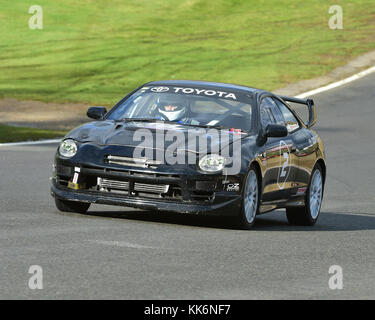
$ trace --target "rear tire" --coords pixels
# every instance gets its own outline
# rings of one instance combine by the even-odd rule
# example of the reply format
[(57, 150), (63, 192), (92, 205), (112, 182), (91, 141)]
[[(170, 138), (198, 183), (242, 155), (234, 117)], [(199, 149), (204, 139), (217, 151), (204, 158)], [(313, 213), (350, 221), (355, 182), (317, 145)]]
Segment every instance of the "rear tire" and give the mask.
[(305, 206), (301, 207), (292, 207), (286, 208), (286, 213), (289, 224), (296, 225), (311, 226), (315, 224), (319, 216), (323, 197), (324, 185), (322, 170), (320, 165), (316, 164), (311, 175), (310, 181), (305, 197)]
[(90, 206), (90, 203), (86, 203), (71, 201), (61, 200), (55, 197), (55, 203), (58, 210), (64, 212), (84, 213), (86, 213)]
[(238, 218), (238, 224), (240, 228), (248, 230), (252, 228), (255, 222), (256, 216), (259, 212), (260, 196), (260, 182), (259, 175), (255, 167), (253, 165), (248, 172), (246, 177), (245, 184), (243, 187), (242, 202), (242, 206), (240, 214)]

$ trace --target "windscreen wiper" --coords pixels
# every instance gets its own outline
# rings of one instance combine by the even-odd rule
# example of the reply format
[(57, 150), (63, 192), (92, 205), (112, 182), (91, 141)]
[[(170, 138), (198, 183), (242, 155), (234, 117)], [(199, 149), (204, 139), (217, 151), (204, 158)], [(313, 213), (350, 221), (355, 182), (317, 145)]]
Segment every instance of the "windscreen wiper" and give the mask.
[[(220, 130), (229, 130), (232, 128), (225, 127), (218, 125), (212, 125), (194, 124), (182, 123), (175, 121), (163, 119), (147, 118), (125, 118), (120, 121), (127, 122), (158, 122), (165, 123), (174, 124), (192, 127), (208, 128), (212, 128)], [(240, 131), (245, 133), (248, 131), (242, 130)]]
[(124, 118), (120, 121), (127, 122), (152, 122), (163, 121), (158, 119), (152, 118)]
[(219, 129), (224, 128), (220, 126), (211, 126), (207, 125), (193, 124), (181, 123), (177, 121), (163, 119), (147, 118), (125, 118), (120, 121), (127, 122), (159, 122), (164, 123), (181, 125), (194, 127), (213, 128), (217, 128)]

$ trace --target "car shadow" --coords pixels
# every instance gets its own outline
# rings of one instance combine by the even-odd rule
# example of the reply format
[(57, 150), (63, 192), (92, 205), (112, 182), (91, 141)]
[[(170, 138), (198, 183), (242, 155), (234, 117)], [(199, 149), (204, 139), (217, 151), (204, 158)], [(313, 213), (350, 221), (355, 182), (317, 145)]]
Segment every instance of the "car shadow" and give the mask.
[(161, 212), (141, 210), (113, 211), (93, 211), (89, 210), (86, 215), (101, 217), (106, 217), (130, 220), (156, 223), (180, 225), (195, 227), (230, 229), (237, 229), (231, 218), (227, 217), (217, 217), (187, 214), (182, 214), (166, 212)]
[[(315, 226), (295, 226), (288, 224), (284, 210), (278, 210), (273, 212), (258, 216), (255, 224), (252, 230), (257, 231), (347, 231), (370, 230), (375, 230), (375, 214), (361, 213), (339, 213), (323, 211), (320, 215), (318, 222)], [(230, 229), (238, 230), (238, 228), (231, 217), (223, 217), (203, 216), (182, 214), (136, 210), (128, 211), (93, 211), (86, 212), (88, 216), (107, 217), (137, 221), (190, 226), (195, 227)]]
[(255, 228), (259, 230), (280, 231), (348, 231), (371, 230), (375, 230), (375, 213), (371, 214), (365, 213), (342, 213), (322, 211), (317, 222), (314, 226), (295, 226), (288, 224), (285, 213), (284, 211), (277, 214), (276, 216), (276, 212), (268, 215), (266, 214), (258, 217)]

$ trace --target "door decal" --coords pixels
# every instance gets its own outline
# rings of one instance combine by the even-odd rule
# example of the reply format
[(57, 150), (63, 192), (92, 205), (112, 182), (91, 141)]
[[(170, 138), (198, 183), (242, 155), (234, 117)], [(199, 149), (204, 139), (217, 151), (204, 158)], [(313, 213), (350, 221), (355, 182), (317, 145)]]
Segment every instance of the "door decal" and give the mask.
[(280, 163), (278, 175), (277, 180), (277, 184), (280, 190), (284, 189), (285, 187), (286, 182), (288, 178), (290, 170), (290, 151), (288, 146), (285, 141), (281, 140), (280, 143), (279, 147), (280, 157)]

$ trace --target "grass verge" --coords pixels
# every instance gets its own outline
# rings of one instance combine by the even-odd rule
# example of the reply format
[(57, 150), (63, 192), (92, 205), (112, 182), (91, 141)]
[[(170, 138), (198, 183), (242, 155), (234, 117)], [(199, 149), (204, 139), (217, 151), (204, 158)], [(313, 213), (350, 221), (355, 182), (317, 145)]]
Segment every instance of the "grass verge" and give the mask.
[(44, 130), (40, 129), (21, 127), (17, 127), (5, 125), (0, 124), (0, 143), (12, 142), (27, 141), (35, 141), (45, 139), (50, 139), (62, 137), (67, 133), (64, 131)]
[[(323, 75), (362, 53), (375, 49), (375, 11), (374, 0), (298, 0), (290, 1), (268, 0), (183, 0), (179, 1), (171, 0), (85, 0), (37, 1), (43, 9), (43, 30), (29, 29), (28, 23), (31, 16), (27, 11), (32, 4), (29, 0), (2, 1), (0, 16), (1, 20), (0, 33), (0, 98), (9, 97), (50, 102), (79, 102), (111, 106), (134, 87), (151, 80), (172, 79), (185, 79), (230, 82), (272, 90), (300, 80)], [(339, 5), (343, 8), (343, 30), (332, 30), (328, 27), (329, 9), (332, 4)]]

